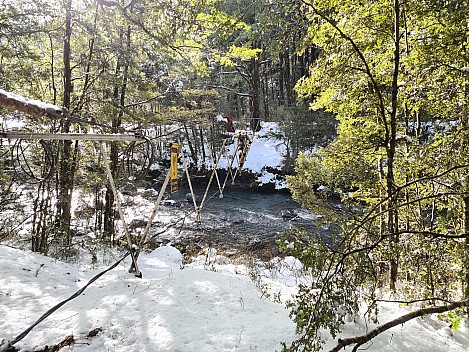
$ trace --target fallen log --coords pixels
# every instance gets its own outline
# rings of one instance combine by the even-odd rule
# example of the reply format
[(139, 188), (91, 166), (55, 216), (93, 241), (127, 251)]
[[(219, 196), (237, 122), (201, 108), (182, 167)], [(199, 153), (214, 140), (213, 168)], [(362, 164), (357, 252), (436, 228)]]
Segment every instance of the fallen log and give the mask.
[(25, 113), (32, 116), (38, 117), (45, 116), (53, 119), (57, 119), (66, 118), (69, 112), (55, 105), (43, 102), (38, 100), (34, 100), (28, 99), (22, 96), (0, 89), (0, 107), (7, 109), (14, 110)]

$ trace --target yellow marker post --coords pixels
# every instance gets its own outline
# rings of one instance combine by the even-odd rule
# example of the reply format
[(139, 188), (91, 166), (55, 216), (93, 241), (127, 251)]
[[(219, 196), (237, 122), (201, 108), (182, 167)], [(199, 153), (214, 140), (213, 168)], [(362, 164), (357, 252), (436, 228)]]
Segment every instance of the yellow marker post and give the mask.
[(178, 191), (178, 160), (179, 148), (179, 144), (176, 143), (172, 143), (170, 149), (171, 156), (170, 173), (170, 192), (173, 193)]

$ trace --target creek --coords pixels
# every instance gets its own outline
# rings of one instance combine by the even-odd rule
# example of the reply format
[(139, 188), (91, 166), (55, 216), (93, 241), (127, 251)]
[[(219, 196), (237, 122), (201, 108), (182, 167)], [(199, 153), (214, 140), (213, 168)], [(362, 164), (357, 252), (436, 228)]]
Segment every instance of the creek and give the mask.
[[(217, 187), (213, 185), (208, 192), (201, 213), (201, 220), (199, 224), (195, 220), (195, 213), (192, 200), (189, 196), (190, 190), (187, 186), (179, 187), (179, 191), (170, 195), (163, 203), (160, 213), (160, 220), (166, 216), (173, 220), (177, 217), (186, 216), (183, 227), (174, 228), (158, 237), (158, 242), (178, 244), (191, 247), (195, 250), (205, 246), (212, 246), (223, 249), (227, 252), (241, 250), (256, 251), (276, 248), (275, 242), (279, 238), (279, 234), (294, 226), (314, 230), (318, 229), (318, 217), (303, 209), (292, 198), (288, 192), (276, 193), (257, 192), (252, 189), (248, 189), (237, 186), (226, 187), (222, 199)], [(205, 189), (199, 186), (194, 186), (194, 193), (197, 197), (199, 206), (204, 194)], [(152, 227), (152, 232), (156, 232), (166, 224), (159, 223)]]

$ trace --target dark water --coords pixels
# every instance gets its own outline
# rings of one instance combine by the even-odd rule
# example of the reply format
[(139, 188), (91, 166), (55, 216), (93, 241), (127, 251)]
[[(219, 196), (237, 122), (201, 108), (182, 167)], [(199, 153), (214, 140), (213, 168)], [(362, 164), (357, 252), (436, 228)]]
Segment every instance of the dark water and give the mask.
[[(248, 213), (256, 213), (277, 217), (281, 211), (287, 209), (300, 209), (300, 205), (294, 201), (288, 193), (274, 193), (256, 192), (255, 190), (236, 187), (226, 187), (221, 198), (219, 189), (216, 185), (212, 185), (205, 200), (203, 209), (210, 212), (222, 210), (226, 212), (240, 211), (244, 211)], [(171, 195), (171, 199), (182, 201), (186, 200), (186, 196), (190, 191), (188, 187), (181, 187), (177, 193)], [(194, 193), (200, 202), (204, 195), (205, 189), (198, 187), (194, 187)]]
[[(187, 220), (182, 228), (172, 231), (166, 235), (160, 236), (160, 240), (169, 240), (173, 242), (187, 242), (192, 244), (197, 243), (204, 245), (210, 244), (227, 249), (251, 248), (258, 249), (273, 245), (279, 237), (279, 233), (289, 229), (292, 225), (304, 227), (315, 226), (309, 217), (299, 216), (307, 213), (291, 197), (288, 193), (266, 193), (235, 187), (226, 187), (222, 199), (216, 184), (209, 189), (201, 212), (200, 223), (194, 222), (195, 214), (192, 200), (188, 201), (186, 197), (190, 191), (188, 187), (180, 187), (178, 192), (172, 194), (163, 207), (165, 214), (172, 213), (176, 215), (183, 213), (187, 214)], [(199, 207), (206, 188), (194, 186), (194, 192), (198, 199)]]

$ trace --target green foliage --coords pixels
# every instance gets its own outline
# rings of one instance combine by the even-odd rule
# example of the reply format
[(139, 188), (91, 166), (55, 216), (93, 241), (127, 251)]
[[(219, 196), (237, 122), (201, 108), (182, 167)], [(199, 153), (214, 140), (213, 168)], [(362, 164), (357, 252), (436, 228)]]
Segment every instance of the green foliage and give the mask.
[(336, 129), (336, 120), (332, 114), (328, 114), (322, 111), (308, 111), (307, 107), (303, 104), (299, 104), (293, 107), (283, 106), (278, 107), (276, 111), (276, 115), (282, 128), (282, 130), (285, 134), (285, 142), (287, 149), (287, 158), (293, 160), (288, 165), (289, 168), (293, 168), (294, 160), (301, 151), (310, 151), (329, 143), (335, 135)]
[(335, 338), (340, 332), (341, 327), (345, 322), (346, 316), (352, 317), (359, 311), (359, 303), (365, 299), (372, 299), (372, 295), (366, 297), (356, 288), (365, 284), (374, 274), (372, 264), (365, 252), (359, 252), (345, 256), (341, 254), (341, 248), (336, 247), (324, 236), (308, 234), (300, 230), (294, 230), (285, 234), (280, 243), (281, 250), (300, 259), (304, 266), (304, 272), (309, 282), (300, 285), (296, 297), (288, 304), (292, 311), (291, 315), (297, 326), (296, 333), (301, 337), (289, 347), (284, 346), (284, 351), (315, 351), (320, 350), (325, 338), (324, 329)]
[(453, 330), (458, 330), (460, 326), (461, 322), (462, 311), (459, 309), (455, 311), (451, 311), (444, 313), (438, 314), (438, 318), (443, 321), (449, 324), (450, 328)]
[(262, 50), (258, 48), (252, 48), (239, 47), (235, 45), (231, 45), (228, 51), (225, 56), (218, 58), (222, 66), (232, 67), (236, 65), (236, 61), (247, 61), (254, 58), (257, 59), (259, 54)]
[[(460, 287), (466, 285), (469, 277), (465, 268), (469, 255), (463, 234), (468, 231), (463, 218), (467, 207), (468, 154), (467, 85), (467, 21), (462, 18), (455, 3), (417, 2), (399, 2), (399, 39), (394, 41), (394, 9), (391, 3), (377, 0), (366, 3), (315, 1), (304, 8), (311, 22), (305, 41), (319, 46), (323, 50), (308, 74), (297, 83), (297, 93), (315, 110), (323, 109), (336, 115), (338, 123), (338, 138), (312, 155), (300, 155), (297, 161), (296, 174), (288, 179), (294, 198), (317, 213), (323, 215), (326, 222), (337, 224), (340, 235), (328, 245), (316, 246), (319, 236), (304, 241), (304, 234), (290, 235), (294, 238), (283, 249), (294, 248), (308, 271), (320, 276), (319, 265), (303, 253), (327, 258), (331, 263), (322, 262), (323, 268), (344, 266), (344, 270), (359, 276), (352, 287), (342, 280), (342, 274), (335, 271), (328, 277), (322, 277), (322, 285), (331, 285), (330, 296), (347, 288), (373, 296), (377, 287), (383, 287), (388, 275), (391, 281), (398, 279), (398, 295), (404, 299), (418, 299), (435, 297), (453, 300), (461, 299)], [(315, 285), (306, 285), (293, 303), (293, 315), (302, 337), (290, 346), (291, 350), (320, 350), (319, 330), (326, 329), (335, 334), (337, 327), (330, 325), (326, 311), (335, 306), (326, 300), (318, 301)], [(326, 306), (323, 317), (314, 316), (316, 322), (306, 320), (306, 307), (311, 307), (312, 301), (314, 306), (310, 311), (319, 312), (318, 303)], [(369, 274), (360, 276), (361, 269)]]

